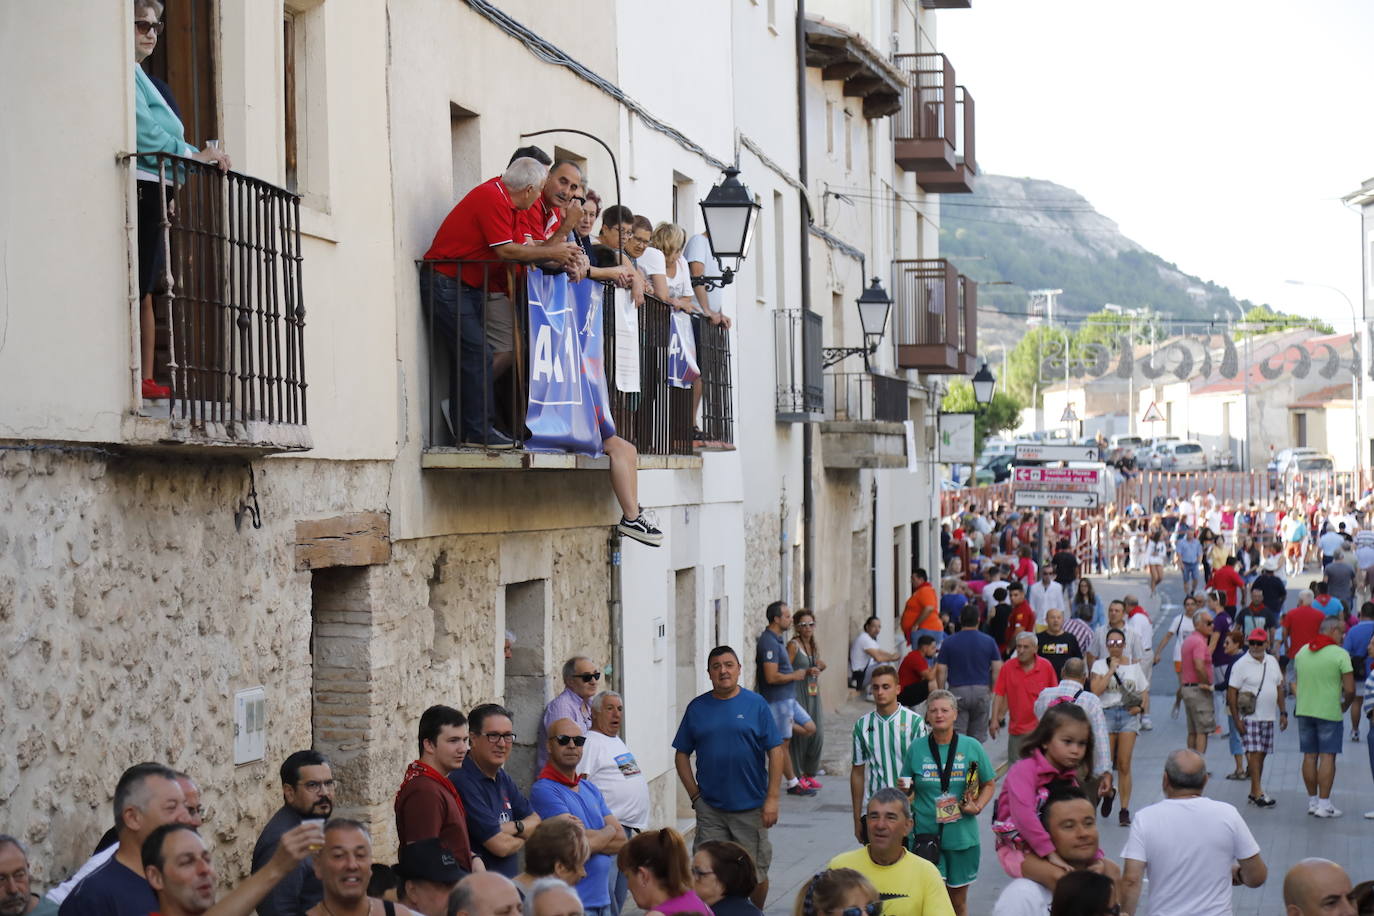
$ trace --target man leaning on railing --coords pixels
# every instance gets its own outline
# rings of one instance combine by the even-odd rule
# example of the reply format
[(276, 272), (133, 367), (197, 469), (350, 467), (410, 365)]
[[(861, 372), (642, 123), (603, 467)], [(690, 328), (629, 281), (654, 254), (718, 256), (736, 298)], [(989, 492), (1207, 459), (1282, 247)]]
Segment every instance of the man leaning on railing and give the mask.
[(511, 307), (507, 271), (498, 265), (476, 263), (494, 258), (518, 264), (553, 263), (573, 270), (585, 258), (579, 245), (561, 240), (525, 245), (521, 214), (539, 201), (548, 170), (533, 158), (514, 159), (501, 176), (491, 179), (468, 192), (445, 218), (424, 258), (436, 261), (473, 261), (462, 266), (461, 277), (455, 264), (438, 264), (422, 273), (422, 282), (428, 285), (426, 296), (445, 344), (451, 349), (459, 339), (461, 353), (450, 353), (455, 368), (449, 391), (459, 390), (461, 398), (450, 396), (454, 430), (463, 446), (509, 450), (516, 442), (492, 426), (494, 408), (492, 392), (493, 372), (492, 350), (486, 336), (487, 311), (510, 313)]

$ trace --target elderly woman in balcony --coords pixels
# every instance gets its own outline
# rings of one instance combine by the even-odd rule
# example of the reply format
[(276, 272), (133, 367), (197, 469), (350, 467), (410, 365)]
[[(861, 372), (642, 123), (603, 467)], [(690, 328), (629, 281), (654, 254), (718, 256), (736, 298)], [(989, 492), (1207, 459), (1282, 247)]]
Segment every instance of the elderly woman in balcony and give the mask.
[[(198, 150), (186, 141), (178, 110), (169, 87), (145, 74), (142, 64), (155, 50), (159, 34), (163, 31), (163, 3), (158, 0), (134, 0), (134, 89), (136, 112), (136, 148), (139, 153), (168, 153), (218, 165), (223, 170), (230, 168), (230, 158), (219, 149)], [(154, 355), (156, 332), (152, 298), (157, 276), (165, 257), (161, 235), (162, 210), (169, 198), (161, 185), (156, 158), (145, 156), (137, 160), (137, 215), (138, 235), (142, 395), (146, 399), (168, 398), (171, 389), (154, 381)]]
[(684, 254), (686, 243), (686, 232), (678, 225), (661, 221), (653, 230), (649, 245), (638, 259), (639, 265), (648, 277), (653, 294), (676, 310), (694, 312), (696, 308), (696, 302), (692, 290), (690, 273)]

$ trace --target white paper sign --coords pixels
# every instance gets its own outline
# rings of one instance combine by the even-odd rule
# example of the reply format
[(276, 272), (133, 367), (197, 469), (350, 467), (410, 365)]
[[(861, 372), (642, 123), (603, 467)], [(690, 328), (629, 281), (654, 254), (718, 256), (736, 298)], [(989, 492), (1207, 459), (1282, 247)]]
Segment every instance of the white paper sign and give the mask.
[(639, 330), (638, 308), (633, 303), (629, 290), (617, 288), (614, 293), (615, 339), (615, 385), (617, 392), (640, 393)]

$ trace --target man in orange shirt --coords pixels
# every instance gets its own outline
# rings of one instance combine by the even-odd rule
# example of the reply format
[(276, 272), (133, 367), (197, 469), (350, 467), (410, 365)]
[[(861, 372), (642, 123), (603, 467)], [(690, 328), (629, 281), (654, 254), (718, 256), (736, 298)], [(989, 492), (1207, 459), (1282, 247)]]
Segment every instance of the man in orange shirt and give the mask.
[(915, 650), (915, 640), (922, 635), (928, 634), (934, 637), (938, 648), (944, 637), (944, 623), (939, 612), (939, 599), (934, 588), (929, 582), (926, 570), (919, 568), (912, 573), (911, 579), (913, 591), (904, 608), (901, 623), (902, 630), (907, 642)]

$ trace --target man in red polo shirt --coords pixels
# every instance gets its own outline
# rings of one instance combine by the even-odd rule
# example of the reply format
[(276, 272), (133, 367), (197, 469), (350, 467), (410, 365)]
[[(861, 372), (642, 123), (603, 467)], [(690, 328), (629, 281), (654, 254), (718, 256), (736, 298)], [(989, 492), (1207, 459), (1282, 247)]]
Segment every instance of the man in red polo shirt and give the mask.
[(1227, 558), (1226, 563), (1214, 572), (1207, 587), (1222, 592), (1224, 608), (1233, 614), (1243, 601), (1245, 593), (1245, 582), (1236, 570), (1236, 566), (1239, 562), (1236, 556), (1232, 555)]
[(1318, 635), (1322, 623), (1326, 617), (1325, 613), (1313, 604), (1313, 594), (1311, 590), (1303, 590), (1300, 594), (1298, 604), (1283, 616), (1282, 621), (1286, 646), (1280, 661), (1287, 667), (1287, 662), (1293, 658)]
[(993, 688), (994, 698), (992, 715), (989, 724), (989, 736), (995, 740), (1003, 715), (1009, 712), (1007, 761), (1019, 760), (1020, 746), (1026, 735), (1033, 731), (1038, 721), (1034, 708), (1035, 701), (1042, 690), (1058, 685), (1058, 678), (1050, 662), (1038, 654), (1038, 641), (1033, 629), (1016, 635), (1015, 657), (1001, 668)]
[[(554, 262), (571, 268), (584, 257), (580, 247), (568, 241), (527, 245), (517, 231), (518, 212), (528, 210), (540, 197), (546, 174), (545, 167), (532, 158), (515, 159), (503, 174), (476, 187), (461, 199), (440, 226), (424, 260), (445, 262), (422, 271), (422, 295), (432, 311), (436, 331), (449, 349), (453, 366), (447, 410), (461, 409), (451, 418), (452, 430), (464, 446), (511, 449), (515, 441), (491, 427), (493, 367), (492, 354), (486, 331), (488, 303), (509, 298), (508, 268), (503, 264), (475, 263), (485, 261), (504, 261), (522, 264)], [(461, 265), (461, 283), (455, 261), (475, 262)]]

